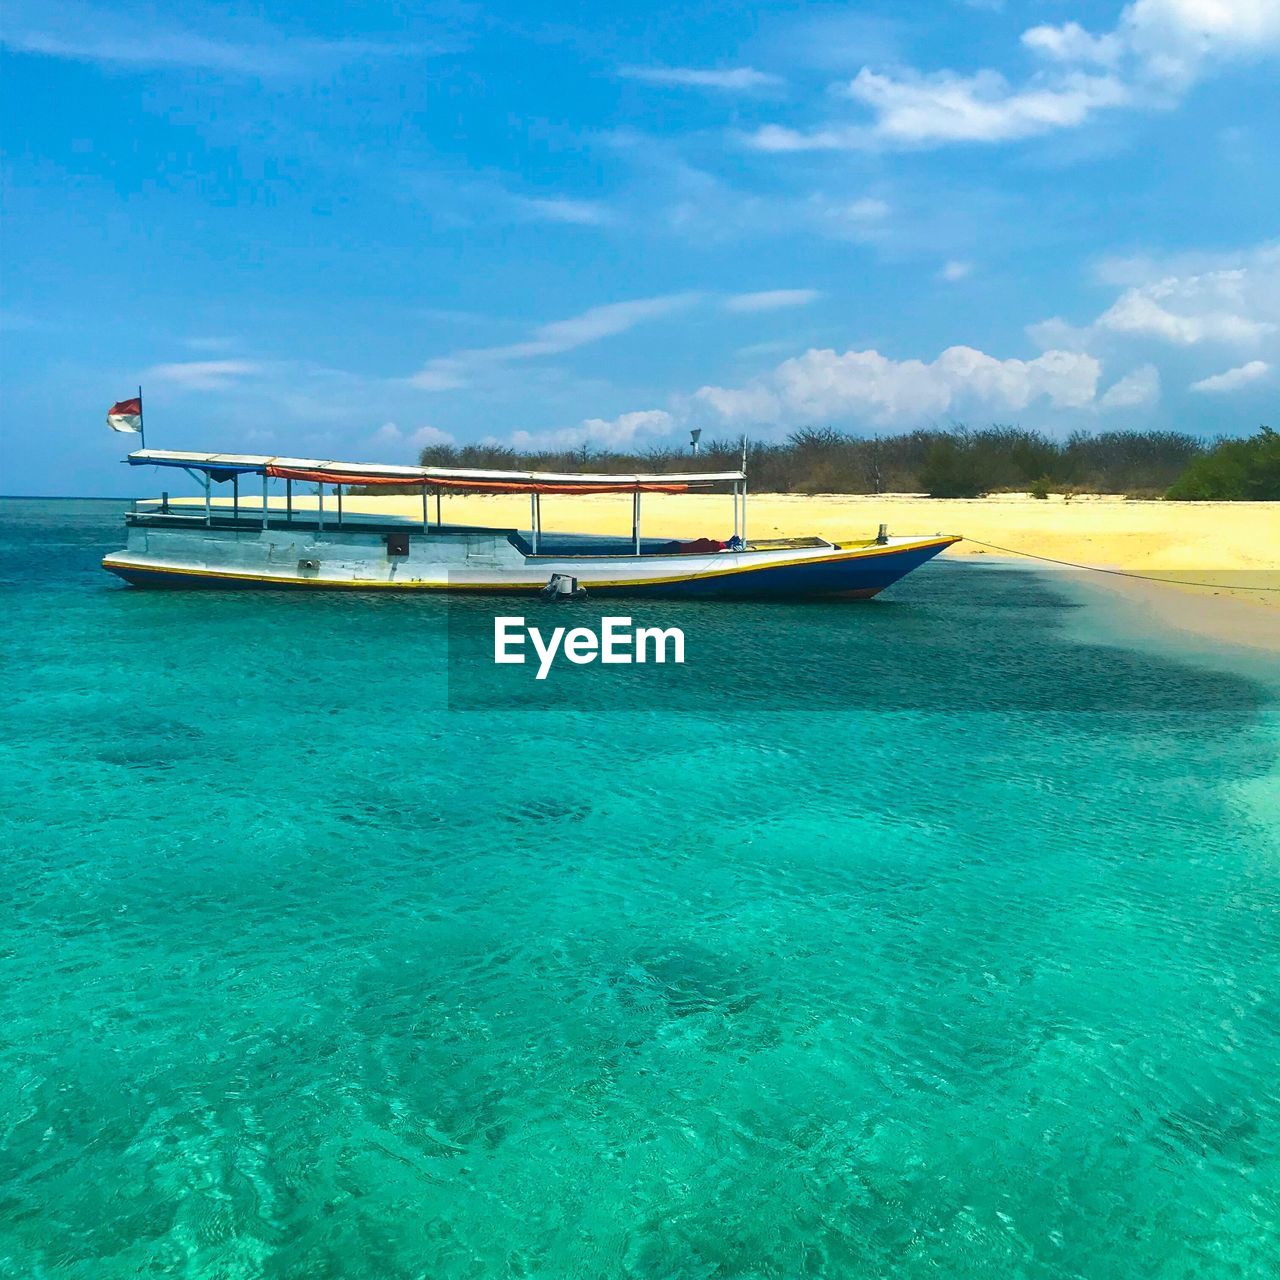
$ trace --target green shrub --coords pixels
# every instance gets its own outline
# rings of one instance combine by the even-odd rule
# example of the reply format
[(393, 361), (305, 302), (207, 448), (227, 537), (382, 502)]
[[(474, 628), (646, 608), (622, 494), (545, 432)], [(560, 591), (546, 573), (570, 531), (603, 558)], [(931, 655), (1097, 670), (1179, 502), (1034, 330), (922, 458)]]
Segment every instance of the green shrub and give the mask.
[(1183, 433), (1167, 431), (1112, 431), (1094, 435), (1077, 432), (1068, 437), (1062, 456), (1059, 473), (1046, 468), (1046, 473), (1061, 478), (1089, 492), (1126, 493), (1144, 490), (1162, 492), (1179, 479), (1191, 462), (1205, 453), (1205, 445), (1197, 438)]
[(920, 473), (920, 485), (932, 498), (974, 498), (989, 492), (991, 486), (976, 450), (970, 447), (969, 437), (957, 432), (955, 436), (943, 436), (931, 445)]
[[(993, 424), (981, 429), (927, 427), (897, 435), (859, 436), (829, 427), (801, 427), (783, 441), (749, 443), (748, 468), (752, 492), (927, 493), (940, 497), (976, 497), (990, 492), (1030, 490), (1036, 497), (1074, 492), (1154, 494), (1186, 498), (1278, 496), (1275, 433), (1265, 430), (1251, 441), (1224, 442), (1211, 451), (1196, 437), (1172, 431), (1115, 431), (1092, 435), (1077, 433), (1063, 441), (1017, 425)], [(741, 465), (741, 439), (705, 440), (695, 461), (686, 445), (665, 443), (615, 452), (582, 447), (524, 451), (494, 443), (432, 446), (422, 451), (421, 463), (438, 466), (571, 472), (580, 470), (666, 473), (691, 470), (730, 471)]]
[(1264, 426), (1256, 436), (1240, 440), (1220, 441), (1210, 452), (1194, 461), (1167, 491), (1167, 499), (1187, 501), (1280, 501), (1280, 433)]

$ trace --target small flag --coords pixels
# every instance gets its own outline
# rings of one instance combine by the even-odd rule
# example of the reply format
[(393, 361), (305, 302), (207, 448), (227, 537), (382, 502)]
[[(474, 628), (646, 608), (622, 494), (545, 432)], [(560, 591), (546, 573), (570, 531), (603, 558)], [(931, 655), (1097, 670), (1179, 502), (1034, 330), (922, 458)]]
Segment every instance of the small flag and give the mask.
[(118, 432), (127, 432), (138, 433), (141, 429), (142, 414), (141, 397), (116, 402), (108, 411), (107, 422), (110, 428)]

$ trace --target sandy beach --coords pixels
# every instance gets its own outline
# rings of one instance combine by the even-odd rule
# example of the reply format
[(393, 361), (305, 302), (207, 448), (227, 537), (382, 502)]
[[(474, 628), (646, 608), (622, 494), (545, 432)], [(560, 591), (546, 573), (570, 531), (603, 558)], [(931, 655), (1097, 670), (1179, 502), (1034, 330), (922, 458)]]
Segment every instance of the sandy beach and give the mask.
[[(1280, 574), (1280, 503), (1176, 503), (1093, 496), (1039, 500), (1016, 494), (968, 500), (932, 499), (908, 495), (788, 495), (762, 493), (749, 497), (749, 535), (765, 537), (819, 534), (837, 541), (872, 536), (881, 522), (894, 534), (948, 532), (1038, 555), (1140, 571), (1198, 574), (1254, 572)], [(648, 536), (728, 536), (732, 531), (732, 507), (729, 495), (650, 495), (643, 498), (643, 532)], [(630, 531), (630, 497), (610, 496), (543, 499), (543, 527), (577, 531), (622, 534)], [(465, 495), (442, 498), (445, 521), (529, 527), (530, 515), (527, 497)], [(360, 497), (344, 496), (344, 509), (418, 515), (422, 505), (417, 497)], [(972, 542), (963, 542), (946, 553), (953, 556), (994, 554)]]
[[(1091, 574), (1095, 585), (1121, 591), (1167, 626), (1231, 642), (1280, 649), (1280, 591), (1244, 588), (1280, 588), (1280, 503), (1178, 503), (1097, 496), (1034, 498), (1021, 493), (963, 500), (932, 499), (913, 495), (802, 495), (761, 493), (749, 497), (748, 534), (760, 537), (820, 535), (836, 540), (871, 537), (882, 522), (895, 534), (961, 533), (967, 539), (944, 553), (950, 558), (1003, 557), (1010, 552), (1205, 584), (1202, 588)], [(643, 532), (648, 536), (728, 536), (732, 531), (732, 504), (728, 494), (653, 495), (643, 498)], [(572, 531), (621, 534), (630, 530), (630, 497), (613, 495), (575, 498), (547, 497), (542, 504), (543, 527)], [(515, 496), (461, 495), (442, 498), (445, 522), (529, 527), (529, 499)], [(413, 496), (369, 497), (346, 495), (344, 510), (420, 516), (421, 500)], [(297, 495), (296, 506), (311, 506), (315, 500)]]

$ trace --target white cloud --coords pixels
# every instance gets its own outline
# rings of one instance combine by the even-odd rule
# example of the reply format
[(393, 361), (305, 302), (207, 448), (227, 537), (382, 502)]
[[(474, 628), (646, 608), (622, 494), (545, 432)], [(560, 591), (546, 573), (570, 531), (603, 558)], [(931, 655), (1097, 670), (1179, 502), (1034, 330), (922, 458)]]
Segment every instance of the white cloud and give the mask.
[(459, 357), (442, 357), (432, 360), (421, 370), (408, 379), (409, 383), (421, 390), (432, 391), (444, 391), (462, 388), (468, 385), (473, 369), (469, 361), (465, 357), (471, 353), (464, 353)]
[(142, 381), (160, 382), (186, 390), (217, 390), (232, 384), (238, 379), (263, 372), (266, 366), (257, 362), (238, 360), (216, 360), (160, 364), (146, 370)]
[(1042, 350), (1057, 349), (1082, 351), (1088, 349), (1092, 344), (1094, 332), (1091, 326), (1073, 326), (1062, 318), (1057, 316), (1026, 325), (1026, 333)]
[(853, 200), (845, 207), (844, 212), (846, 216), (856, 222), (865, 223), (878, 221), (888, 216), (891, 210), (887, 202), (881, 199), (873, 197), (864, 197)]
[(1115, 30), (1095, 36), (1076, 23), (1037, 26), (1023, 33), (1022, 40), (1025, 46), (1046, 60), (1060, 64), (1117, 66), (1124, 63), (1130, 84), (1181, 92), (1216, 64), (1228, 60), (1264, 56), (1280, 48), (1280, 6), (1273, 0), (1136, 0), (1123, 10)]
[(1214, 345), (1249, 352), (1280, 352), (1280, 244), (1266, 244), (1234, 254), (1166, 261), (1143, 259), (1107, 261), (1098, 269), (1101, 280), (1125, 285), (1113, 303), (1090, 324), (1075, 327), (1058, 317), (1028, 327), (1029, 334), (1042, 345), (1088, 351), (1114, 344), (1119, 340), (1157, 342), (1183, 348)]
[(776, 290), (739, 294), (731, 296), (724, 300), (724, 305), (727, 310), (735, 312), (760, 312), (808, 305), (820, 297), (820, 291), (813, 289), (780, 289)]
[(995, 69), (982, 69), (967, 74), (946, 70), (928, 74), (909, 68), (888, 73), (865, 65), (841, 93), (870, 112), (870, 122), (828, 122), (806, 130), (766, 124), (747, 139), (750, 146), (763, 151), (780, 152), (938, 146), (950, 143), (998, 143), (1020, 140), (1080, 126), (1098, 112), (1125, 107), (1170, 107), (1195, 81), (1229, 60), (1256, 59), (1280, 53), (1280, 5), (1274, 0), (1136, 0), (1124, 9), (1114, 30), (1095, 35), (1076, 22), (1031, 27), (1022, 34), (1022, 43), (1042, 64), (1024, 84), (1013, 85)]
[(1229, 393), (1264, 378), (1271, 370), (1271, 365), (1261, 360), (1254, 360), (1243, 365), (1202, 379), (1191, 384), (1190, 390), (1201, 393)]
[(943, 265), (938, 274), (940, 279), (949, 283), (956, 283), (969, 277), (973, 271), (973, 265), (970, 261), (958, 260), (950, 260)]
[(226, 34), (207, 34), (116, 11), (110, 12), (70, 0), (43, 0), (27, 18), (19, 1), (9, 5), (0, 44), (16, 52), (96, 64), (115, 71), (137, 68), (205, 70), (235, 76), (267, 78), (305, 74), (354, 61), (438, 53), (441, 47), (406, 41), (375, 41), (356, 38), (328, 40), (289, 36), (260, 22), (244, 21), (227, 25)]
[(1099, 361), (1086, 354), (1052, 350), (1030, 361), (1015, 359), (1000, 360), (969, 347), (955, 346), (943, 351), (933, 362), (893, 360), (873, 350), (844, 352), (812, 349), (779, 365), (771, 374), (739, 388), (705, 386), (695, 393), (693, 401), (732, 425), (754, 424), (785, 427), (802, 422), (866, 421), (877, 425), (900, 421), (919, 421), (965, 407), (1017, 411), (1043, 396), (1060, 409), (1089, 406), (1094, 400), (1100, 373)]
[(901, 220), (891, 220), (892, 206), (880, 197), (864, 196), (851, 199), (846, 196), (833, 197), (821, 192), (816, 192), (800, 199), (772, 201), (759, 221), (762, 226), (776, 226), (783, 218), (796, 227), (811, 227), (821, 234), (838, 239), (864, 243), (883, 241), (901, 227)]
[(526, 450), (576, 448), (585, 445), (606, 449), (627, 449), (649, 439), (668, 434), (677, 423), (671, 414), (663, 410), (652, 409), (625, 413), (613, 419), (592, 418), (575, 427), (569, 427), (541, 432), (515, 431), (509, 438), (509, 443), (517, 449)]
[(140, 39), (93, 32), (67, 33), (29, 28), (24, 30), (5, 30), (3, 41), (4, 47), (20, 52), (68, 60), (102, 64), (112, 67), (190, 68), (253, 76), (268, 76), (284, 74), (294, 70), (294, 62), (282, 51), (236, 44), (179, 31), (155, 31)]
[(1101, 36), (1094, 36), (1075, 22), (1068, 22), (1060, 26), (1042, 25), (1024, 31), (1021, 38), (1023, 44), (1038, 55), (1054, 62), (1073, 63), (1092, 63), (1103, 66), (1113, 66), (1123, 52), (1124, 43), (1114, 32)]
[(1093, 110), (1122, 105), (1129, 100), (1129, 90), (1112, 76), (1070, 72), (1051, 84), (1033, 85), (1015, 91), (997, 71), (984, 70), (968, 77), (945, 72), (930, 76), (909, 76), (896, 79), (864, 68), (847, 88), (848, 96), (872, 109), (876, 116), (875, 133), (881, 139), (912, 146), (943, 142), (998, 142), (1023, 138), (1082, 123)]
[(488, 354), (496, 354), (506, 358), (522, 358), (560, 353), (628, 330), (638, 324), (666, 316), (691, 304), (700, 296), (692, 293), (680, 293), (598, 306), (576, 316), (546, 324), (538, 328), (531, 341), (488, 349)]
[(874, 136), (871, 131), (861, 127), (836, 125), (809, 131), (798, 130), (773, 124), (766, 124), (744, 138), (747, 146), (760, 151), (778, 153), (832, 150), (856, 150), (874, 145)]
[(627, 202), (632, 225), (662, 228), (697, 244), (700, 250), (717, 243), (776, 237), (781, 232), (814, 234), (843, 241), (868, 242), (908, 237), (939, 239), (948, 246), (954, 238), (943, 225), (965, 219), (967, 197), (954, 195), (949, 202), (937, 202), (935, 187), (922, 194), (912, 218), (894, 218), (898, 204), (889, 205), (895, 190), (886, 183), (871, 190), (850, 185), (850, 175), (841, 171), (829, 187), (797, 191), (783, 187), (765, 190), (741, 180), (730, 181), (691, 164), (681, 149), (685, 144), (620, 130), (608, 138), (639, 175), (638, 201)]
[(457, 443), (455, 437), (450, 433), (430, 425), (424, 425), (413, 431), (408, 437), (409, 443), (418, 448), (434, 445), (445, 445)]
[(1231, 343), (1253, 342), (1272, 327), (1229, 312), (1204, 312), (1199, 314), (1181, 315), (1169, 310), (1152, 294), (1153, 290), (1129, 290), (1097, 322), (1100, 327), (1120, 332), (1158, 337), (1175, 344), (1190, 345), (1209, 340)]
[(695, 393), (693, 399), (695, 406), (708, 408), (725, 421), (732, 424), (748, 423), (773, 426), (782, 421), (782, 405), (776, 391), (768, 379), (757, 379), (740, 388), (727, 388), (716, 386), (704, 386)]
[(385, 422), (372, 434), (371, 443), (374, 448), (385, 451), (393, 457), (411, 456), (416, 457), (419, 450), (431, 445), (456, 443), (454, 436), (433, 426), (425, 425), (407, 433), (394, 422)]
[(751, 67), (743, 67), (724, 69), (709, 69), (678, 67), (652, 67), (630, 66), (619, 69), (619, 75), (626, 78), (656, 85), (738, 92), (756, 92), (780, 87), (785, 83), (781, 76), (759, 71)]
[(582, 226), (602, 226), (611, 224), (615, 219), (613, 212), (608, 206), (600, 202), (560, 197), (548, 198), (529, 198), (519, 197), (516, 203), (537, 219)]
[(1112, 384), (1099, 400), (1099, 407), (1104, 410), (1155, 406), (1160, 396), (1160, 377), (1157, 369), (1149, 363), (1129, 373)]
[(1114, 76), (1072, 71), (1049, 81), (1014, 90), (1000, 73), (986, 69), (965, 77), (948, 71), (929, 75), (909, 71), (896, 77), (863, 68), (842, 94), (870, 108), (876, 117), (872, 125), (829, 124), (806, 132), (767, 123), (745, 139), (756, 150), (775, 152), (878, 149), (888, 146), (910, 148), (961, 142), (990, 143), (1017, 140), (1080, 124), (1095, 110), (1128, 104), (1131, 91)]
[(1232, 345), (1250, 345), (1276, 330), (1276, 323), (1247, 312), (1247, 271), (1239, 269), (1184, 277), (1170, 277), (1126, 290), (1096, 322), (1098, 327), (1111, 331), (1159, 338), (1178, 345), (1217, 342)]
[(1271, 0), (1137, 0), (1123, 11), (1117, 32), (1140, 62), (1142, 74), (1176, 87), (1186, 87), (1203, 72), (1207, 64), (1234, 58), (1256, 57), (1280, 47), (1280, 7)]
[(408, 380), (420, 389), (436, 391), (464, 387), (481, 371), (512, 362), (559, 354), (626, 331), (639, 324), (662, 318), (691, 305), (701, 297), (696, 293), (680, 293), (599, 306), (573, 317), (539, 326), (527, 341), (505, 345), (464, 350), (432, 360)]

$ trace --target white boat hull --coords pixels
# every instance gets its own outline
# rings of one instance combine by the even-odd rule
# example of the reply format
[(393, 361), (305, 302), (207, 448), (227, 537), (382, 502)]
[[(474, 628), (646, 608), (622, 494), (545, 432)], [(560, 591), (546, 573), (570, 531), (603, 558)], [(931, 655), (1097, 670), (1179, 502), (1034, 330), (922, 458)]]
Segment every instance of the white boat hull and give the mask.
[(527, 542), (513, 531), (446, 526), (427, 530), (404, 522), (320, 528), (314, 523), (272, 522), (268, 529), (244, 519), (206, 524), (191, 516), (150, 513), (131, 521), (127, 548), (104, 558), (103, 567), (134, 585), (156, 587), (448, 591), (518, 594), (538, 593), (555, 574), (571, 576), (593, 594), (699, 596), (872, 596), (958, 539), (952, 536), (894, 537), (881, 541), (835, 544), (817, 538), (748, 545), (742, 550), (668, 554), (653, 550), (628, 554), (530, 554)]

